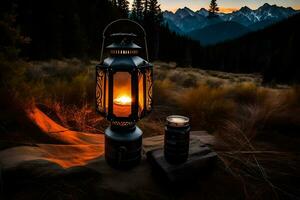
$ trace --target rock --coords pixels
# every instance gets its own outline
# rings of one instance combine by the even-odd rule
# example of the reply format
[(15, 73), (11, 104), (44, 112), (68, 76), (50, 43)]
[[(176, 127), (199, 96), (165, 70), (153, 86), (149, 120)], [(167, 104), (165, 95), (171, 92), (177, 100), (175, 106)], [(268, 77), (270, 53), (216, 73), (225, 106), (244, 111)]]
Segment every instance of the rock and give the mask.
[(208, 174), (213, 168), (213, 166), (217, 158), (217, 154), (211, 150), (208, 146), (204, 145), (200, 142), (194, 142), (190, 144), (189, 156), (187, 161), (181, 164), (171, 164), (166, 161), (164, 157), (164, 152), (162, 148), (154, 150), (147, 152), (147, 158), (152, 165), (155, 171), (159, 174), (166, 178), (171, 182), (175, 182), (191, 180), (196, 179), (199, 175)]

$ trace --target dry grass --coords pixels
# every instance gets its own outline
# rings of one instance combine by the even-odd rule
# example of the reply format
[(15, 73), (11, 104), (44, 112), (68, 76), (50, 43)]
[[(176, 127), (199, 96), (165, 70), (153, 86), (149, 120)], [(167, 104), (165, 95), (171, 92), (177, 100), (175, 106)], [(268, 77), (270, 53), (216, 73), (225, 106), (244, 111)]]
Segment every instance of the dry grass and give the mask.
[[(176, 64), (158, 63), (155, 64), (154, 105), (155, 103), (154, 113), (140, 122), (141, 126), (152, 130), (150, 135), (156, 135), (156, 131), (160, 133), (163, 132), (158, 130), (162, 127), (165, 117), (170, 114), (183, 114), (190, 117), (193, 129), (205, 129), (212, 133), (222, 130), (229, 122), (238, 124), (241, 129), (248, 132), (247, 135), (255, 135), (262, 129), (271, 129), (276, 127), (276, 130), (291, 127), (297, 130), (299, 122), (299, 87), (295, 87), (291, 89), (276, 89), (261, 87), (261, 77), (250, 74), (232, 74), (228, 73), (188, 68), (176, 68)], [(77, 130), (92, 131), (92, 127), (96, 127), (101, 131), (106, 124), (101, 118), (94, 114), (94, 66), (93, 62), (84, 63), (75, 59), (61, 61), (54, 60), (46, 62), (31, 62), (17, 70), (18, 79), (12, 79), (12, 84), (14, 88), (22, 88), (17, 93), (28, 96), (25, 99), (34, 99), (35, 104), (42, 104), (53, 110), (59, 117), (60, 122), (69, 127)], [(157, 128), (152, 128), (158, 124)]]
[(57, 102), (48, 102), (44, 104), (38, 104), (38, 107), (44, 112), (58, 123), (63, 126), (72, 130), (84, 132), (95, 133), (103, 133), (105, 129), (109, 124), (104, 118), (97, 115), (94, 109), (89, 106), (88, 104), (84, 104), (80, 106), (76, 105), (65, 105), (61, 103)]
[[(300, 126), (300, 121), (299, 110), (297, 106), (295, 108), (295, 101), (299, 96), (295, 89), (291, 89), (287, 91), (276, 92), (258, 88), (250, 97), (248, 91), (245, 99), (244, 89), (237, 92), (242, 92), (242, 100), (238, 98), (238, 111), (232, 119), (228, 120), (224, 119), (224, 126), (216, 132), (218, 144), (215, 148), (218, 149), (220, 158), (223, 162), (227, 170), (243, 184), (244, 192), (247, 199), (294, 199), (299, 195), (298, 184), (300, 162), (299, 157), (299, 137), (295, 138), (287, 137), (291, 132), (290, 127), (293, 126), (295, 131), (299, 134)], [(279, 123), (283, 125), (280, 130), (278, 127)], [(292, 104), (295, 111), (290, 111)]]
[(219, 88), (211, 88), (206, 85), (200, 85), (196, 88), (188, 89), (177, 95), (177, 99), (179, 107), (181, 108), (183, 113), (191, 118), (192, 126), (195, 129), (202, 129), (207, 130), (213, 132), (221, 126), (223, 120), (232, 118), (232, 114), (233, 114), (235, 109), (236, 109), (233, 101), (226, 97), (227, 89)]

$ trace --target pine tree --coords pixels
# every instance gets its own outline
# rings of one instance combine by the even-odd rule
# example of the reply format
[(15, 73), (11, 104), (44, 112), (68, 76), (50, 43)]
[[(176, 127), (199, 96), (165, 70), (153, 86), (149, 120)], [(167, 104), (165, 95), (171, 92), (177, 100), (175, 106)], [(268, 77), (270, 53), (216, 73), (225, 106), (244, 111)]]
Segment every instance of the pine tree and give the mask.
[(118, 5), (117, 4), (116, 0), (111, 0), (112, 5), (114, 6)]
[(217, 5), (217, 0), (211, 0), (211, 2), (209, 8), (209, 12), (210, 16), (216, 16), (216, 14), (219, 10), (218, 3)]
[(117, 6), (122, 14), (124, 18), (125, 16), (126, 18), (128, 17), (129, 9), (129, 4), (128, 0), (117, 0)]
[(163, 19), (161, 10), (157, 0), (146, 0), (145, 6), (144, 11), (145, 9), (145, 19), (146, 17), (148, 21), (154, 24), (159, 25), (161, 24)]
[(144, 22), (148, 35), (152, 35), (150, 36), (150, 40), (152, 40), (152, 50), (151, 50), (153, 53), (152, 57), (155, 59), (157, 59), (159, 55), (160, 40), (160, 36), (159, 34), (161, 27), (161, 26), (163, 19), (161, 10), (157, 0), (146, 0), (145, 2), (144, 15)]
[(138, 21), (142, 21), (144, 17), (143, 13), (144, 9), (144, 4), (143, 0), (134, 0), (133, 4), (132, 5), (132, 9), (131, 18), (134, 20)]
[(146, 16), (149, 9), (149, 0), (145, 0), (144, 5), (144, 18)]

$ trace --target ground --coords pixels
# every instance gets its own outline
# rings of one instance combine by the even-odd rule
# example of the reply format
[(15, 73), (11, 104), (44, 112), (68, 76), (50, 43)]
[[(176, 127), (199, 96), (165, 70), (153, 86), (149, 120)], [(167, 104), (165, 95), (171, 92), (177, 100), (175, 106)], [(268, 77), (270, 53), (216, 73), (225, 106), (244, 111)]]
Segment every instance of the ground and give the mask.
[[(215, 138), (216, 142), (212, 147), (218, 154), (219, 163), (214, 173), (203, 181), (176, 190), (170, 190), (158, 181), (153, 184), (164, 194), (169, 193), (165, 198), (186, 199), (271, 199), (299, 199), (300, 177), (299, 145), (300, 119), (300, 94), (298, 86), (270, 85), (262, 85), (261, 76), (254, 74), (235, 74), (190, 68), (181, 68), (174, 63), (154, 62), (154, 110), (150, 115), (138, 123), (144, 132), (144, 138), (163, 134), (165, 117), (171, 114), (181, 114), (190, 117), (192, 130), (205, 130)], [(7, 97), (1, 99), (1, 124), (0, 147), (1, 175), (0, 179), (1, 195), (10, 199), (84, 199), (106, 197), (118, 199), (122, 198), (135, 199), (150, 199), (162, 197), (149, 191), (144, 191), (134, 188), (126, 195), (121, 191), (116, 192), (109, 188), (100, 190), (102, 171), (107, 170), (98, 162), (105, 164), (101, 158), (103, 151), (103, 130), (110, 124), (104, 119), (94, 113), (94, 62), (73, 60), (36, 61), (28, 62), (22, 61), (8, 65), (14, 69), (7, 83), (11, 92), (1, 95)], [(135, 181), (133, 177), (151, 176), (149, 169), (130, 176), (123, 176), (124, 185), (129, 185), (128, 180)], [(28, 160), (35, 160), (34, 164), (24, 162), (19, 169), (17, 160)], [(91, 163), (96, 163), (99, 169), (85, 167)], [(118, 171), (111, 173), (111, 177), (121, 177)]]

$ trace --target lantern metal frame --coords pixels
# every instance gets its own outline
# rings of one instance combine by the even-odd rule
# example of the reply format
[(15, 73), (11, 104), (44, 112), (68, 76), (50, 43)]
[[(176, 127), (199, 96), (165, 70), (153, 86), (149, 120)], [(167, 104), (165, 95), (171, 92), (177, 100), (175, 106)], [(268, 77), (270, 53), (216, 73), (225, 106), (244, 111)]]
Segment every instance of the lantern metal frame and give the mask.
[[(149, 58), (147, 46), (146, 33), (144, 29), (141, 25), (134, 21), (127, 19), (119, 19), (112, 22), (106, 26), (103, 32), (103, 38), (101, 52), (100, 63), (96, 67), (96, 88), (100, 86), (100, 89), (96, 90), (96, 111), (103, 116), (113, 123), (118, 123), (122, 124), (129, 123), (135, 123), (142, 118), (151, 112), (153, 103), (152, 95), (153, 81), (153, 66), (148, 62), (148, 58)], [(103, 56), (106, 39), (107, 38), (106, 33), (109, 27), (120, 22), (128, 22), (133, 23), (139, 27), (143, 34), (145, 52), (147, 59), (147, 61), (143, 60), (138, 66), (132, 65), (131, 64), (125, 65), (120, 64), (120, 67), (113, 67), (103, 61)], [(131, 102), (131, 114), (127, 117), (119, 117), (114, 114), (113, 105), (114, 75), (118, 72), (129, 72), (131, 79), (131, 97), (135, 100)], [(143, 78), (143, 110), (139, 111), (139, 75), (142, 74)], [(100, 110), (98, 104), (102, 104), (104, 109)], [(120, 57), (124, 56), (133, 57), (127, 54), (122, 55), (117, 55)], [(128, 50), (133, 48), (128, 49), (124, 48), (121, 50)], [(112, 51), (118, 48), (111, 48)], [(115, 37), (118, 34), (114, 34)], [(149, 84), (147, 86), (147, 80)], [(104, 85), (98, 85), (102, 83)], [(101, 93), (97, 94), (97, 91)], [(138, 47), (134, 48), (137, 49)]]
[[(130, 168), (138, 164), (142, 157), (142, 131), (136, 126), (136, 122), (152, 111), (153, 102), (152, 96), (153, 82), (153, 66), (148, 61), (149, 59), (147, 46), (146, 33), (143, 27), (138, 23), (128, 19), (119, 19), (108, 24), (103, 31), (103, 38), (101, 51), (100, 64), (96, 65), (96, 112), (104, 116), (111, 122), (111, 126), (105, 130), (105, 158), (108, 164), (115, 168)], [(104, 48), (106, 44), (106, 34), (109, 27), (120, 22), (128, 22), (136, 25), (143, 34), (144, 46), (147, 61), (141, 57), (140, 47), (132, 42), (127, 42), (123, 40), (118, 44), (114, 43), (106, 47), (106, 49), (110, 49), (110, 54), (111, 56), (103, 60)], [(131, 96), (130, 111), (128, 109), (128, 117), (124, 117), (123, 115), (115, 115), (114, 108), (114, 95), (115, 80), (116, 73), (120, 73), (121, 72), (129, 73), (126, 82), (128, 88), (126, 87)], [(121, 37), (125, 36), (134, 37), (137, 35), (130, 33), (115, 33), (110, 35), (113, 37)], [(129, 90), (129, 81), (130, 83), (130, 93)], [(118, 85), (123, 83), (119, 82)], [(143, 101), (139, 99), (141, 97)]]

